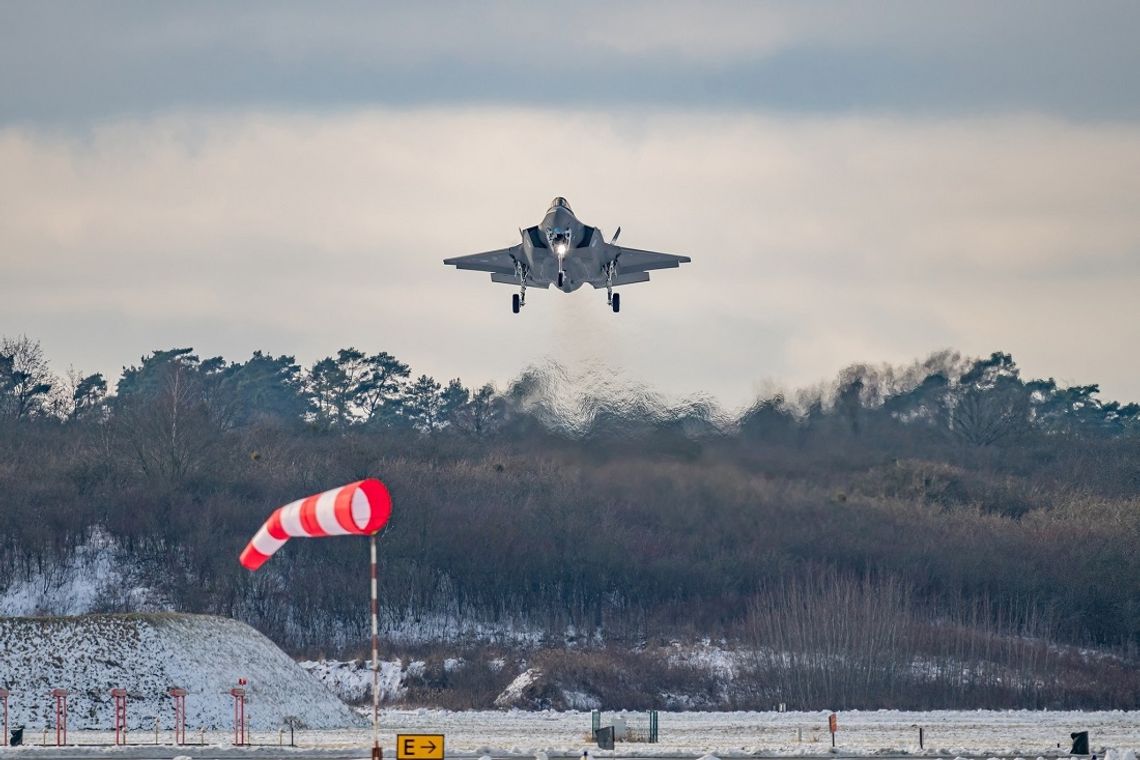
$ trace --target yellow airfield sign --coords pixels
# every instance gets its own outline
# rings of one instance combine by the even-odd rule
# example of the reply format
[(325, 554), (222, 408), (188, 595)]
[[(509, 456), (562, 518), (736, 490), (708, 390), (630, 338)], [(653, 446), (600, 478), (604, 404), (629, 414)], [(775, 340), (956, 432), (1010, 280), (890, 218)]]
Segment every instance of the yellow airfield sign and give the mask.
[(444, 734), (398, 734), (396, 744), (397, 760), (444, 760)]

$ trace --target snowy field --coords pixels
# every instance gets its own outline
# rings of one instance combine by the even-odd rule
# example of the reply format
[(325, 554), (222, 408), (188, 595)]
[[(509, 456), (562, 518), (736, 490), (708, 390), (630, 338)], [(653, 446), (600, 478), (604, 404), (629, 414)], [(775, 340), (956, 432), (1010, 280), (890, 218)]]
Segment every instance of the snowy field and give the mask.
[[(539, 755), (578, 757), (585, 748), (596, 758), (616, 756), (699, 758), (707, 754), (723, 757), (831, 754), (826, 712), (749, 713), (660, 713), (659, 744), (619, 743), (615, 752), (596, 751), (588, 741), (590, 712), (457, 712), (423, 709), (382, 711), (382, 740), (387, 758), (394, 758), (395, 733), (445, 733), (448, 757), (533, 757)], [(1103, 757), (1104, 750), (1140, 750), (1140, 712), (940, 711), (936, 712), (856, 711), (839, 713), (838, 755), (925, 755), (1027, 758), (1068, 756), (1070, 731), (1089, 730), (1092, 749)], [(197, 758), (307, 754), (300, 750), (277, 750), (278, 741), (289, 742), (288, 733), (254, 731), (251, 742), (262, 747), (244, 751), (231, 748), (232, 734), (217, 731), (200, 734), (190, 728), (187, 741), (203, 740), (210, 746), (197, 748), (153, 747), (154, 732), (133, 731), (130, 743), (151, 744), (151, 749), (107, 749), (116, 757), (170, 757), (183, 754)], [(295, 736), (298, 747), (331, 757), (354, 756), (353, 749), (370, 747), (369, 730), (298, 731)], [(72, 732), (68, 742), (81, 745), (113, 742), (113, 734), (105, 732)], [(0, 748), (0, 754), (48, 757), (59, 754), (54, 747)], [(27, 733), (25, 741), (37, 746), (44, 739), (42, 731)], [(645, 721), (644, 713), (625, 716), (632, 729)], [(102, 754), (102, 750), (82, 748), (64, 754)], [(1129, 760), (1129, 752), (1113, 752), (1108, 760)], [(925, 750), (918, 747), (918, 726), (925, 729)], [(165, 744), (171, 740), (166, 730), (158, 738)], [(614, 714), (603, 714), (603, 726)], [(54, 744), (54, 731), (47, 740)]]

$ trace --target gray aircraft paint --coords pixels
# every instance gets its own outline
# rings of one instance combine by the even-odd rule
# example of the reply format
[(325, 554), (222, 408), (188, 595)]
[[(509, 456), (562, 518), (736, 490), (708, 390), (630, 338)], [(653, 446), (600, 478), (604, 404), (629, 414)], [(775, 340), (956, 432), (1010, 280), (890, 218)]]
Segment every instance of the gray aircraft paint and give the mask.
[[(446, 259), (443, 263), (457, 268), (491, 273), (492, 282), (519, 286), (525, 303), (525, 288), (532, 287), (546, 289), (552, 286), (565, 292), (571, 292), (586, 284), (612, 292), (613, 287), (650, 281), (649, 270), (672, 268), (691, 261), (690, 257), (624, 247), (614, 243), (621, 228), (610, 242), (606, 242), (600, 229), (584, 224), (577, 218), (564, 198), (556, 197), (539, 225), (520, 230), (521, 240), (519, 244), (506, 248)], [(557, 284), (560, 269), (563, 274), (561, 287)]]

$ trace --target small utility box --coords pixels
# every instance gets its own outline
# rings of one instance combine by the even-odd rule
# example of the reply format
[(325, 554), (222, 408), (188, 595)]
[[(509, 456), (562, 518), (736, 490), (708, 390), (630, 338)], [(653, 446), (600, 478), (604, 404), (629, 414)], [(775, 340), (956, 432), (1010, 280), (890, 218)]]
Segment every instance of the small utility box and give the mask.
[(614, 750), (615, 732), (614, 726), (607, 726), (595, 730), (595, 738), (599, 749)]
[(1072, 741), (1072, 745), (1071, 754), (1076, 755), (1086, 755), (1090, 754), (1089, 743), (1089, 732), (1085, 731), (1075, 732), (1070, 734)]

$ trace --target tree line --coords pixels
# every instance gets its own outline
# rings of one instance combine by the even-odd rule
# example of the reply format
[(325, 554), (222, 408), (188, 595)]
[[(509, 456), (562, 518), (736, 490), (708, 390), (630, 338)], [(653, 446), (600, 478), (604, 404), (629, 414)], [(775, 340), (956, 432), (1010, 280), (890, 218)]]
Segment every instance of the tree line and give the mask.
[[(175, 409), (197, 407), (206, 411), (219, 432), (259, 423), (300, 424), (325, 430), (405, 428), (428, 434), (446, 429), (482, 436), (494, 432), (507, 411), (549, 421), (551, 398), (543, 398), (543, 369), (530, 369), (501, 393), (488, 383), (472, 391), (458, 377), (443, 384), (424, 373), (413, 379), (410, 366), (384, 351), (372, 355), (350, 346), (303, 369), (290, 355), (274, 356), (257, 351), (245, 362), (228, 362), (221, 357), (200, 359), (191, 348), (156, 350), (122, 372), (112, 391), (104, 375), (72, 372), (64, 379), (54, 375), (38, 342), (25, 336), (0, 339), (0, 415), (12, 420), (43, 418), (70, 421), (106, 415), (164, 397)], [(628, 398), (595, 398), (585, 432), (601, 432), (609, 425), (640, 427), (694, 421), (724, 432), (774, 436), (824, 420), (846, 424), (856, 434), (862, 425), (883, 423), (937, 431), (971, 445), (987, 446), (1033, 433), (1115, 438), (1140, 432), (1140, 404), (1101, 400), (1099, 385), (1060, 386), (1053, 378), (1025, 380), (1010, 353), (996, 352), (985, 358), (967, 359), (954, 352), (940, 352), (906, 369), (860, 364), (846, 368), (832, 386), (760, 399), (732, 420), (712, 404), (675, 409), (659, 402), (655, 410), (631, 393)]]

